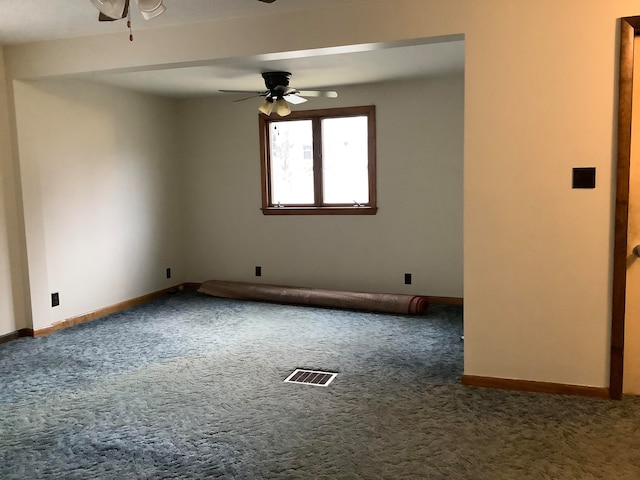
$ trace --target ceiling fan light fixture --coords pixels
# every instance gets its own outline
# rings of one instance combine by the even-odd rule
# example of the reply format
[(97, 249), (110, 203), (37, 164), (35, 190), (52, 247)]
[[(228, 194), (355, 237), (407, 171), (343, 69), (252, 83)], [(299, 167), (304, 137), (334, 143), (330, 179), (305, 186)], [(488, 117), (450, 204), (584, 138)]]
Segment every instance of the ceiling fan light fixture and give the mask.
[(140, 11), (142, 15), (145, 20), (149, 20), (158, 16), (165, 12), (166, 8), (161, 0), (138, 0), (138, 6)]
[(91, 3), (97, 8), (99, 12), (108, 17), (112, 19), (117, 19), (124, 18), (127, 12), (128, 0), (91, 0)]
[(282, 98), (278, 98), (275, 103), (276, 111), (277, 114), (282, 117), (287, 116), (291, 113), (291, 110), (287, 102)]
[(265, 99), (265, 100), (260, 106), (258, 109), (259, 111), (268, 116), (270, 115), (273, 109), (273, 100), (269, 99)]

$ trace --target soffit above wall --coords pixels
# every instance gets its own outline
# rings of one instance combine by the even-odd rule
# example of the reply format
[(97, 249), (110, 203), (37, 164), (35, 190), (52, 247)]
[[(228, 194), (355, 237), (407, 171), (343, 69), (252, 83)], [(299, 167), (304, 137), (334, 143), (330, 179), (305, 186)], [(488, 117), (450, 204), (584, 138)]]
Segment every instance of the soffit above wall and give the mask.
[(266, 71), (292, 71), (291, 85), (303, 90), (336, 88), (346, 85), (354, 85), (448, 75), (462, 74), (464, 70), (464, 40), (421, 44), (358, 45), (339, 49), (308, 51), (296, 55), (295, 52), (225, 60), (211, 65), (110, 74), (106, 73), (84, 75), (79, 77), (106, 84), (167, 97), (182, 98), (220, 94), (219, 90), (231, 89), (260, 91), (265, 89), (260, 73)]
[[(129, 44), (125, 22), (97, 22), (97, 12), (88, 0), (69, 2), (52, 2), (48, 0), (3, 0), (0, 4), (0, 42), (16, 43), (37, 40), (55, 40), (9, 47), (9, 72), (26, 79), (61, 75), (68, 78), (78, 78), (168, 97), (183, 98), (218, 94), (220, 89), (263, 90), (264, 86), (260, 73), (265, 71), (284, 70), (294, 73), (290, 84), (300, 89), (333, 89), (341, 86), (463, 73), (464, 69), (464, 43), (462, 35), (412, 39), (407, 41), (362, 44), (297, 51), (286, 51), (252, 56), (258, 49), (242, 57), (231, 57), (217, 51), (220, 41), (201, 35), (186, 40), (178, 32), (189, 33), (194, 30), (234, 31), (236, 20), (245, 19), (259, 31), (272, 33), (288, 40), (280, 43), (279, 48), (307, 43), (304, 29), (293, 38), (297, 18), (330, 20), (339, 6), (344, 13), (349, 5), (354, 14), (364, 0), (277, 0), (273, 5), (251, 0), (166, 0), (167, 12), (148, 22), (138, 18), (139, 12), (134, 7), (134, 34), (138, 30), (138, 43)], [(182, 49), (182, 55), (174, 55), (172, 62), (153, 65), (157, 52), (171, 50), (174, 45)], [(218, 59), (182, 62), (182, 58), (193, 54), (196, 49), (204, 56), (219, 55)], [(289, 29), (276, 34), (277, 20), (286, 18)], [(118, 58), (124, 58), (126, 68), (119, 68)]]

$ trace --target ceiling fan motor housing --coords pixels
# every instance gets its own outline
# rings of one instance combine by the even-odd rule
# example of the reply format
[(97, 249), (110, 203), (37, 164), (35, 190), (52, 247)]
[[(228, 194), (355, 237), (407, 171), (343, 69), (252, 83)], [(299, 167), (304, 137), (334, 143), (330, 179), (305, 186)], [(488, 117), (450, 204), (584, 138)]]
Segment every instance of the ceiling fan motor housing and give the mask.
[(266, 88), (271, 91), (275, 89), (279, 86), (286, 87), (289, 85), (291, 74), (290, 72), (283, 72), (280, 71), (276, 72), (263, 72), (262, 74), (263, 80), (264, 78)]

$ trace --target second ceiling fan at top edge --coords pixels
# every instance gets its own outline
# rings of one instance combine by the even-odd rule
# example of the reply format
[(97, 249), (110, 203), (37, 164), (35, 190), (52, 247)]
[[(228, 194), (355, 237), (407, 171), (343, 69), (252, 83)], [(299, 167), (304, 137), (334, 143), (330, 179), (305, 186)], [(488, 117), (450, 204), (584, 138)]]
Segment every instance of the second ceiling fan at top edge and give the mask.
[[(130, 0), (91, 0), (91, 2), (99, 11), (99, 21), (114, 21), (129, 17)], [(166, 9), (162, 0), (136, 0), (139, 10), (144, 19), (148, 20), (156, 17), (163, 13)]]
[[(130, 0), (91, 0), (91, 3), (99, 10), (99, 21), (114, 21), (128, 17), (130, 4)], [(145, 20), (150, 20), (160, 15), (167, 10), (162, 0), (136, 0), (140, 12)], [(257, 0), (264, 3), (272, 3), (276, 0)]]

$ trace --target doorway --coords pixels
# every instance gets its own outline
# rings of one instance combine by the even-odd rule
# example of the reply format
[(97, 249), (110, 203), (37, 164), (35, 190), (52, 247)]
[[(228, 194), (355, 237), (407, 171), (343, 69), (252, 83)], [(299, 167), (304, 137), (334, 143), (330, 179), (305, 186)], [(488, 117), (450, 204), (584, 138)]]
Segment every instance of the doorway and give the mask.
[[(640, 205), (635, 206), (632, 202), (630, 211), (630, 192), (640, 198), (640, 171), (640, 162), (632, 162), (632, 151), (640, 153), (640, 128), (636, 136), (637, 146), (632, 143), (633, 95), (635, 41), (640, 35), (640, 17), (621, 18), (620, 31), (619, 85), (618, 131), (614, 251), (613, 259), (612, 316), (610, 369), (610, 397), (619, 400), (624, 392), (632, 392), (636, 387), (634, 377), (638, 377), (638, 393), (640, 393), (640, 303), (627, 294), (628, 284), (640, 286), (640, 258), (636, 260), (633, 251), (636, 242), (640, 244), (640, 228), (630, 228), (630, 212), (640, 220)], [(631, 316), (639, 318), (637, 326), (635, 320), (631, 321)], [(629, 371), (629, 376), (625, 375), (625, 366)], [(640, 122), (640, 106), (637, 115)], [(633, 344), (638, 337), (638, 345)], [(625, 341), (625, 330), (628, 337)]]

